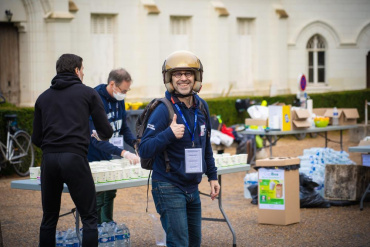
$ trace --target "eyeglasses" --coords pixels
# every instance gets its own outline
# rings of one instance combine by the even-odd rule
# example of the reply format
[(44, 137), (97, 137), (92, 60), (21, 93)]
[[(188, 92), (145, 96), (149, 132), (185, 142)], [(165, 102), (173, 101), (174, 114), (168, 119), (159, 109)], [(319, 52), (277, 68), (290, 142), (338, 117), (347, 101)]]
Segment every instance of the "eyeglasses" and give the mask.
[(180, 72), (176, 72), (171, 75), (174, 76), (178, 79), (182, 77), (182, 75), (185, 75), (186, 78), (189, 78), (194, 75), (193, 72), (183, 72), (185, 73)]
[(120, 92), (123, 94), (127, 94), (126, 93), (131, 90), (131, 88), (130, 88), (126, 90), (122, 90), (117, 86), (114, 84), (114, 85), (118, 90)]

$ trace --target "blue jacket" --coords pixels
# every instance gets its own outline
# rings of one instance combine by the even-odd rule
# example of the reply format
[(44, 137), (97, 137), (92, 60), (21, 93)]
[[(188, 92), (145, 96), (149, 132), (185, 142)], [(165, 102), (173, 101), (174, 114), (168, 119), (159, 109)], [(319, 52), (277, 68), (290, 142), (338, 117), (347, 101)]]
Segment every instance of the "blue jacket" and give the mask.
[[(181, 139), (177, 139), (169, 126), (169, 116), (167, 108), (164, 104), (159, 104), (149, 118), (147, 127), (143, 135), (139, 148), (139, 153), (142, 158), (148, 158), (155, 157), (153, 168), (153, 172), (152, 179), (170, 183), (178, 187), (186, 193), (192, 193), (198, 189), (198, 185), (202, 179), (202, 173), (197, 173), (185, 174), (185, 148), (191, 147), (192, 144), (190, 131), (185, 126), (185, 131), (184, 135)], [(203, 171), (207, 175), (209, 180), (217, 180), (217, 169), (215, 165), (210, 139), (207, 126), (209, 126), (209, 112), (207, 103), (197, 95), (195, 95), (195, 102), (194, 106), (187, 108), (185, 104), (181, 102), (167, 91), (165, 97), (178, 105), (192, 131), (194, 130), (195, 109), (198, 109), (198, 118), (196, 130), (194, 137), (195, 147), (202, 147), (202, 159)], [(167, 150), (168, 156), (170, 162), (171, 172), (166, 172), (163, 150)], [(198, 108), (201, 99), (208, 113), (208, 120)], [(185, 124), (181, 116), (173, 103), (173, 108), (176, 115), (178, 124)]]
[[(99, 94), (104, 105), (104, 108), (108, 118), (108, 120), (111, 125), (113, 129), (113, 137), (123, 135), (124, 141), (128, 144), (133, 147), (136, 139), (127, 125), (126, 120), (126, 115), (125, 104), (124, 100), (122, 101), (118, 101), (114, 98), (110, 96), (106, 89), (107, 84), (101, 84), (94, 88)], [(98, 141), (92, 137), (90, 139), (90, 144), (88, 150), (88, 158), (89, 162), (93, 161), (108, 160), (112, 159), (112, 155), (120, 156), (123, 149), (117, 147), (112, 144), (108, 141)], [(90, 134), (95, 128), (91, 118), (90, 117), (89, 125), (90, 129)]]

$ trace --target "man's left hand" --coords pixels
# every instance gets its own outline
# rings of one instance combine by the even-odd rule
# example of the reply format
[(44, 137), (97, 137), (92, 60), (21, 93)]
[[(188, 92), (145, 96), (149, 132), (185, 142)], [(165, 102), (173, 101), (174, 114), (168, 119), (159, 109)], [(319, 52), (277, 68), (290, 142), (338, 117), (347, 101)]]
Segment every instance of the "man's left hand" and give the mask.
[(218, 180), (211, 180), (210, 183), (211, 188), (211, 192), (210, 195), (212, 200), (214, 200), (218, 195), (220, 191), (220, 186), (218, 182)]
[(136, 164), (140, 163), (140, 158), (136, 155), (128, 151), (123, 150), (121, 154), (121, 156), (129, 160), (131, 164)]

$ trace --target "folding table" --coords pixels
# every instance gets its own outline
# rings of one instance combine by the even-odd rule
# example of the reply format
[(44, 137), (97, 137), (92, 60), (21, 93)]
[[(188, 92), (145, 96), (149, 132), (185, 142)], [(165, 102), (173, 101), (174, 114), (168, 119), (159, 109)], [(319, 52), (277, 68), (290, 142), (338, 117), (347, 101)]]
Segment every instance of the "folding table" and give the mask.
[[(148, 181), (147, 177), (136, 179), (126, 180), (114, 182), (100, 183), (95, 185), (96, 192), (100, 192), (118, 189), (147, 185)], [(26, 179), (24, 180), (16, 180), (11, 182), (11, 188), (15, 189), (32, 190), (41, 191), (41, 186), (37, 180)], [(227, 174), (239, 172), (243, 171), (247, 171), (251, 168), (249, 164), (244, 164), (242, 165), (238, 165), (226, 167), (220, 167), (217, 172), (219, 184), (221, 185), (221, 179), (223, 174)], [(236, 236), (231, 224), (227, 216), (222, 207), (222, 185), (218, 198), (218, 202), (219, 208), (223, 216), (223, 219), (205, 218), (201, 218), (204, 220), (217, 221), (221, 221), (226, 222), (233, 236), (233, 246), (236, 246)], [(79, 214), (77, 210), (76, 211), (75, 223), (76, 227), (76, 233), (79, 234)], [(64, 183), (63, 193), (69, 193), (68, 187)]]

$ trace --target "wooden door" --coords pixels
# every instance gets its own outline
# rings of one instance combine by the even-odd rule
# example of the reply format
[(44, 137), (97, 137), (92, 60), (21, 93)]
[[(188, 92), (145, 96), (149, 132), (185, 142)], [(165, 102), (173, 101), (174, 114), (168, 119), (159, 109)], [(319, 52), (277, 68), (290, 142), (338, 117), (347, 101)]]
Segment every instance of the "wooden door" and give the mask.
[(19, 105), (20, 101), (20, 91), (19, 68), (19, 51), (18, 32), (16, 27), (14, 27), (12, 23), (0, 23), (0, 93), (2, 93), (8, 102), (14, 104)]

